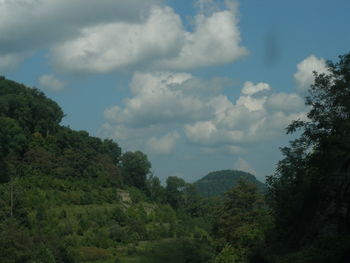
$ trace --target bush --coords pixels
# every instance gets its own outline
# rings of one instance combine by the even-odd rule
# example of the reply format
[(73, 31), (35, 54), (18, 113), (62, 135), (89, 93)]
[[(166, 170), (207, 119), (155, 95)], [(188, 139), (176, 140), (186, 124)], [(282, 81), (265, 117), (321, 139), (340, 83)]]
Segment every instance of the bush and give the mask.
[(76, 256), (78, 260), (84, 261), (88, 261), (105, 260), (109, 258), (111, 256), (109, 251), (108, 250), (94, 247), (79, 247), (81, 248), (77, 248), (74, 250), (75, 258)]

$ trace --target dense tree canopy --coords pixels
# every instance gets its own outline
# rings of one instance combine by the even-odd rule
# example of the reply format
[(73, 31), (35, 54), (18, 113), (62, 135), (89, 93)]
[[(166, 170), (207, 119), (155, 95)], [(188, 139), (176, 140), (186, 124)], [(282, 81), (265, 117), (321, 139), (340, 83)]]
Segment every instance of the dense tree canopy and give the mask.
[[(272, 224), (271, 218), (265, 206), (263, 197), (254, 183), (241, 179), (236, 186), (229, 191), (225, 193), (222, 205), (218, 207), (215, 214), (214, 231), (215, 236), (218, 238), (220, 246), (222, 249), (217, 262), (249, 262), (250, 258), (253, 257), (256, 252), (265, 240), (265, 235)], [(224, 261), (226, 257), (229, 261)]]
[(151, 164), (145, 154), (139, 151), (134, 152), (127, 152), (122, 155), (121, 160), (121, 167), (124, 180), (125, 183), (130, 186), (134, 186), (141, 189), (146, 190), (146, 182), (147, 176), (150, 172)]
[(350, 233), (350, 217), (348, 212), (350, 201), (349, 181), (350, 155), (350, 53), (339, 57), (338, 63), (328, 62), (328, 72), (323, 74), (314, 73), (315, 77), (314, 83), (310, 88), (306, 103), (310, 109), (305, 120), (297, 120), (291, 123), (286, 130), (289, 134), (300, 130), (301, 134), (296, 140), (292, 141), (289, 147), (281, 148), (284, 158), (279, 162), (276, 174), (268, 178), (270, 202), (275, 214), (275, 218), (281, 239), (288, 247), (298, 247), (310, 243), (317, 237), (331, 237)]
[[(125, 258), (132, 258), (136, 262), (206, 262), (213, 256), (212, 248), (205, 235), (206, 231), (185, 212), (181, 214), (169, 205), (165, 188), (161, 184), (159, 178), (150, 173), (151, 165), (146, 155), (140, 151), (123, 153), (118, 144), (112, 140), (93, 137), (84, 131), (76, 131), (60, 125), (63, 113), (59, 106), (39, 91), (0, 77), (0, 249), (0, 262), (62, 262), (66, 263), (89, 262), (124, 262)], [(147, 241), (146, 245), (138, 245), (138, 241)], [(178, 198), (184, 199), (180, 190)]]

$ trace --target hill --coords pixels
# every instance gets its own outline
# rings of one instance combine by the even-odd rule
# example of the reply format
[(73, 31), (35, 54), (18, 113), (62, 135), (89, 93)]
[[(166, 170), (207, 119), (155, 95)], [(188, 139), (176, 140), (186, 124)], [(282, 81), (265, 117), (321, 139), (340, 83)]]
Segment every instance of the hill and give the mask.
[(196, 204), (179, 191), (177, 186), (164, 188), (157, 177), (150, 175), (151, 164), (143, 152), (124, 152), (115, 141), (90, 136), (86, 131), (76, 131), (60, 124), (64, 115), (63, 111), (56, 102), (48, 98), (39, 90), (0, 77), (0, 263), (19, 262), (71, 263), (88, 262), (104, 262), (108, 263), (123, 262), (197, 262), (188, 259), (191, 255), (211, 257), (208, 253), (201, 253), (197, 250), (209, 251), (208, 242), (194, 237), (207, 232), (199, 226), (201, 218), (192, 223), (189, 213), (178, 213), (176, 209), (169, 204), (169, 200), (186, 200), (189, 204)]
[(235, 170), (223, 170), (219, 171), (215, 171), (208, 174), (199, 180), (194, 183), (195, 186), (199, 194), (205, 197), (219, 196), (233, 187), (237, 184), (240, 178), (242, 178), (257, 185), (258, 189), (265, 190), (265, 185), (261, 182), (256, 179), (254, 175), (246, 172)]

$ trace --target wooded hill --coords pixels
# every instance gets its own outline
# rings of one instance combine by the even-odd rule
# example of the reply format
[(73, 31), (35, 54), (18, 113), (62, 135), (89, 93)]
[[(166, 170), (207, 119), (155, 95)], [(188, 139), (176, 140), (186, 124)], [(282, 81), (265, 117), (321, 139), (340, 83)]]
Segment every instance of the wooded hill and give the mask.
[(208, 231), (208, 224), (201, 217), (201, 208), (195, 195), (184, 194), (189, 188), (182, 179), (174, 177), (168, 179), (166, 187), (161, 186), (159, 179), (150, 173), (151, 165), (146, 155), (139, 151), (123, 153), (119, 145), (111, 140), (103, 140), (90, 136), (86, 131), (76, 131), (60, 125), (64, 114), (60, 107), (37, 89), (27, 87), (1, 77), (0, 82), (0, 247), (0, 262), (41, 262), (46, 263), (59, 262), (187, 262), (193, 255), (197, 257), (190, 262), (204, 262), (214, 256)]
[(257, 185), (258, 189), (265, 191), (266, 189), (265, 185), (256, 179), (254, 175), (246, 172), (235, 170), (223, 170), (219, 171), (215, 171), (208, 174), (202, 178), (194, 182), (194, 187), (195, 186), (199, 194), (204, 197), (210, 197), (219, 196), (223, 194), (238, 184), (239, 180), (242, 179)]

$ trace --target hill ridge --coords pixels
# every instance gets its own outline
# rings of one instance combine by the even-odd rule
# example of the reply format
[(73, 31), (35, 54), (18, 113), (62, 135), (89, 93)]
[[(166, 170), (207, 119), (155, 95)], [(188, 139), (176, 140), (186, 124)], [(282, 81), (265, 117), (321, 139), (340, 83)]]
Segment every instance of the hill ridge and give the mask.
[(235, 186), (239, 179), (242, 178), (255, 184), (256, 184), (259, 189), (263, 191), (265, 190), (265, 186), (263, 183), (256, 179), (256, 177), (250, 173), (239, 170), (231, 169), (227, 169), (221, 170), (211, 172), (206, 175), (200, 179), (194, 182), (194, 184), (199, 194), (206, 197), (219, 196), (230, 189)]

